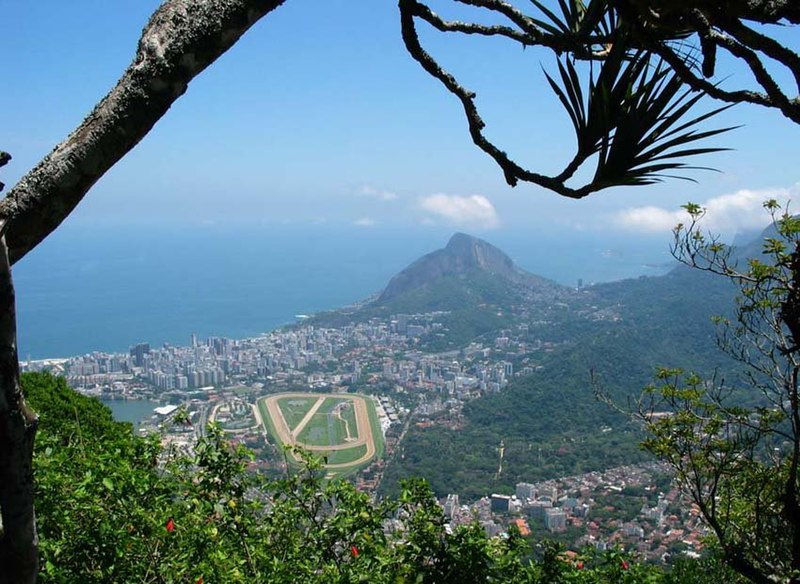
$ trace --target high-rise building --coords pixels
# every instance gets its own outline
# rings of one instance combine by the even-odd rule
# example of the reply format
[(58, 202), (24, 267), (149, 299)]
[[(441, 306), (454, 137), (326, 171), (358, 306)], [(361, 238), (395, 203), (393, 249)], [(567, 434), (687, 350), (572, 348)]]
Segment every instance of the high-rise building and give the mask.
[(528, 508), (528, 515), (533, 518), (544, 518), (546, 510), (552, 507), (552, 502), (548, 501), (543, 501), (534, 501)]
[(444, 506), (444, 513), (448, 519), (452, 519), (455, 513), (459, 506), (459, 498), (458, 494), (448, 494)]
[(139, 343), (130, 349), (130, 355), (133, 361), (134, 366), (139, 367), (143, 367), (145, 363), (145, 356), (150, 354), (150, 347), (149, 343)]
[(545, 510), (545, 525), (549, 531), (564, 531), (566, 528), (566, 515), (560, 508), (550, 508)]
[(517, 498), (523, 500), (532, 500), (536, 498), (536, 489), (534, 484), (526, 483), (522, 482), (517, 484), (515, 491)]
[(491, 497), (491, 511), (496, 512), (504, 513), (509, 511), (511, 497), (506, 495), (492, 494)]
[(406, 334), (407, 330), (408, 322), (408, 315), (402, 314), (397, 315), (397, 332), (400, 334)]

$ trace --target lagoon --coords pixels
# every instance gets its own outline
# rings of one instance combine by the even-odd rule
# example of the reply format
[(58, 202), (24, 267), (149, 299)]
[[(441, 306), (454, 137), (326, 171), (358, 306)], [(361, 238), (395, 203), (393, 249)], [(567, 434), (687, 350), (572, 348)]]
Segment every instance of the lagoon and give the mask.
[(128, 422), (134, 425), (134, 429), (143, 421), (148, 419), (153, 413), (154, 408), (158, 407), (160, 403), (156, 401), (148, 400), (114, 400), (100, 399), (102, 403), (111, 409), (115, 419), (120, 422)]

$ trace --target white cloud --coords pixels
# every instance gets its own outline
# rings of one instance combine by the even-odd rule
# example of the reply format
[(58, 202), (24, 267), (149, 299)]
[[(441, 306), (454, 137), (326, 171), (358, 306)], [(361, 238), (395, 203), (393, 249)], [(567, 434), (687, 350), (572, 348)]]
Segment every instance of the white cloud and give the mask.
[(631, 208), (619, 211), (615, 219), (616, 223), (625, 228), (636, 231), (651, 232), (668, 231), (675, 227), (675, 225), (686, 220), (686, 213), (683, 209), (673, 210), (669, 210), (653, 206), (646, 206), (644, 207)]
[(434, 215), (458, 226), (488, 228), (496, 228), (499, 224), (499, 218), (495, 208), (487, 198), (481, 195), (461, 196), (441, 194), (436, 194), (421, 198), (420, 203), (421, 208)]
[[(763, 227), (771, 220), (763, 207), (764, 200), (775, 199), (783, 205), (791, 200), (800, 198), (800, 184), (789, 188), (762, 189), (756, 190), (745, 189), (711, 198), (704, 202), (697, 202), (707, 211), (702, 221), (704, 228), (716, 233), (729, 234)], [(614, 222), (620, 227), (634, 231), (647, 232), (670, 231), (676, 224), (687, 221), (688, 216), (684, 209), (667, 209), (655, 206), (645, 206), (622, 210), (615, 215)]]
[(378, 189), (368, 185), (363, 185), (358, 189), (357, 194), (360, 196), (368, 197), (383, 201), (391, 201), (397, 199), (398, 197), (396, 193), (384, 190)]
[(371, 227), (376, 225), (376, 221), (368, 217), (363, 217), (354, 221), (353, 224), (360, 227)]

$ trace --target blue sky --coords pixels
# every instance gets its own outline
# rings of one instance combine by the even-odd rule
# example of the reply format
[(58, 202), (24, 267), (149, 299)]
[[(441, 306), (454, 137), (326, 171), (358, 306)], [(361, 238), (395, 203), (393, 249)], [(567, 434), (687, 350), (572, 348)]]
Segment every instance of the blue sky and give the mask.
[[(479, 233), (502, 231), (587, 231), (667, 234), (679, 204), (691, 200), (715, 208), (715, 228), (731, 231), (764, 222), (758, 203), (772, 193), (788, 199), (799, 194), (797, 152), (800, 129), (776, 113), (752, 107), (737, 106), (718, 118), (716, 125), (745, 125), (719, 141), (736, 150), (708, 156), (702, 162), (723, 172), (695, 174), (700, 184), (675, 181), (649, 187), (607, 190), (582, 201), (567, 200), (534, 186), (507, 187), (494, 163), (472, 145), (459, 103), (407, 55), (400, 39), (396, 2), (389, 0), (291, 0), (261, 21), (230, 51), (192, 83), (188, 91), (140, 145), (100, 181), (68, 221), (78, 224), (160, 221), (203, 224), (242, 222), (307, 225), (352, 225), (354, 229), (463, 229)], [(9, 186), (73, 129), (113, 84), (131, 60), (141, 28), (158, 3), (152, 0), (0, 0), (0, 49), (5, 57), (0, 98), (0, 147), (15, 156), (2, 175)], [(570, 123), (546, 85), (540, 64), (552, 67), (555, 58), (547, 52), (527, 51), (501, 40), (447, 38), (425, 31), (423, 42), (468, 86), (477, 91), (491, 138), (529, 167), (546, 172), (557, 171), (570, 156), (573, 140)], [(445, 14), (464, 16), (443, 0), (431, 4)], [(743, 72), (731, 68), (729, 84), (737, 84)]]

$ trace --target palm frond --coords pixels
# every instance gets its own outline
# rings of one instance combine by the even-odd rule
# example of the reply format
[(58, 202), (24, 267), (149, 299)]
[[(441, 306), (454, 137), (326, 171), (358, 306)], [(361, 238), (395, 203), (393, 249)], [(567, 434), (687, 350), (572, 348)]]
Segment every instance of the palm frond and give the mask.
[(577, 73), (572, 62), (568, 60), (565, 65), (558, 61), (559, 72), (561, 79), (562, 87), (545, 71), (545, 75), (552, 89), (557, 95), (571, 118), (576, 134), (580, 136), (585, 135), (587, 122), (586, 111), (584, 107), (584, 99), (582, 90)]
[(596, 31), (602, 35), (607, 36), (611, 36), (617, 29), (618, 24), (617, 19), (617, 12), (609, 6), (608, 0), (592, 0), (587, 8), (587, 14), (593, 14), (595, 9), (602, 14), (598, 19), (595, 27)]
[(620, 185), (641, 185), (659, 182), (667, 177), (688, 179), (682, 172), (707, 168), (687, 165), (684, 159), (728, 149), (698, 143), (733, 129), (729, 127), (700, 131), (701, 124), (729, 107), (723, 107), (694, 116), (692, 112), (702, 96), (685, 89), (671, 69), (645, 52), (627, 53), (620, 47), (625, 43), (615, 43), (597, 73), (590, 69), (587, 83), (583, 83), (571, 59), (559, 60), (560, 84), (548, 74), (546, 79), (571, 117), (579, 149), (575, 159), (584, 160), (593, 155), (597, 156), (596, 169), (592, 183), (594, 190)]
[(532, 22), (541, 28), (546, 32), (553, 35), (557, 35), (570, 32), (571, 24), (568, 19), (563, 19), (538, 0), (531, 0), (531, 2), (538, 10), (544, 14), (546, 21), (529, 17)]
[(531, 0), (531, 2), (544, 16), (547, 20), (531, 19), (534, 23), (550, 34), (564, 34), (577, 33), (581, 31), (586, 17), (593, 1), (596, 5), (605, 4), (605, 0), (590, 0), (589, 6), (582, 0), (558, 0), (559, 14), (547, 7), (544, 3), (537, 0)]

